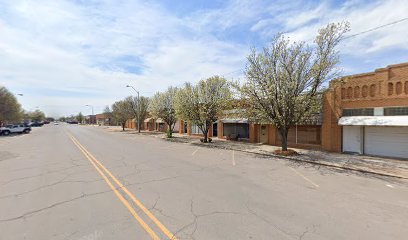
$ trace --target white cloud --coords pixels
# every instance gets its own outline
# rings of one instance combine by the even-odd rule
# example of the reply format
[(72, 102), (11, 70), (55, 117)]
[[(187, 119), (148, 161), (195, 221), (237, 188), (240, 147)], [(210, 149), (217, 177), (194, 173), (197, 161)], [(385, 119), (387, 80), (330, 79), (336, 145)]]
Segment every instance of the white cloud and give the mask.
[[(132, 84), (145, 95), (150, 95), (171, 85), (178, 86), (187, 81), (196, 81), (214, 74), (223, 74), (233, 72), (228, 77), (242, 77), (242, 72), (236, 70), (243, 67), (249, 48), (254, 45), (266, 45), (271, 36), (279, 32), (286, 32), (295, 40), (312, 40), (318, 29), (329, 22), (350, 20), (353, 33), (362, 31), (406, 17), (408, 6), (404, 0), (366, 2), (358, 0), (348, 1), (339, 7), (330, 1), (320, 3), (278, 0), (272, 3), (267, 0), (257, 0), (253, 1), (235, 0), (220, 2), (221, 7), (195, 11), (181, 16), (152, 1), (117, 1), (113, 0), (95, 1), (58, 1), (52, 0), (30, 1), (26, 0), (0, 1), (0, 82), (15, 92), (21, 92), (25, 94), (20, 100), (27, 109), (39, 106), (50, 113), (69, 114), (87, 110), (85, 104), (95, 105), (95, 111), (101, 111), (103, 107), (132, 93), (125, 85)], [(408, 49), (408, 24), (406, 22), (346, 40), (342, 45), (342, 53), (363, 59), (388, 49)], [(250, 34), (255, 39), (243, 40)], [(237, 36), (230, 36), (231, 31)]]
[[(341, 7), (329, 4), (328, 2), (324, 2), (319, 5), (302, 7), (277, 15), (272, 19), (268, 19), (269, 23), (274, 19), (282, 23), (282, 28), (286, 30), (288, 35), (295, 40), (301, 40), (311, 42), (316, 35), (318, 29), (331, 22), (349, 21), (351, 24), (351, 34), (362, 32), (394, 21), (408, 17), (408, 3), (404, 0), (374, 1), (353, 1), (345, 1)], [(406, 40), (408, 36), (408, 21), (387, 27), (349, 39), (345, 40), (342, 50), (343, 53), (356, 56), (369, 53), (386, 50), (392, 48), (408, 49), (408, 43)], [(263, 34), (269, 36), (275, 34), (254, 24), (253, 29), (259, 31)]]
[[(20, 100), (28, 110), (38, 105), (48, 113), (69, 114), (84, 111), (84, 104), (90, 104), (101, 110), (104, 106), (133, 93), (124, 87), (131, 83), (145, 95), (149, 95), (170, 85), (180, 85), (187, 81), (195, 81), (211, 75), (234, 71), (241, 66), (248, 49), (238, 44), (219, 40), (208, 34), (204, 34), (193, 28), (182, 19), (176, 17), (157, 5), (149, 3), (130, 1), (106, 1), (92, 5), (77, 5), (70, 1), (49, 1), (38, 2), (20, 1), (10, 5), (3, 4), (7, 9), (4, 13), (0, 12), (0, 57), (8, 61), (0, 61), (0, 75), (9, 89), (26, 93)], [(129, 73), (118, 64), (117, 57), (132, 56), (141, 60), (133, 67), (140, 67), (140, 74)], [(54, 95), (60, 93), (61, 97)]]

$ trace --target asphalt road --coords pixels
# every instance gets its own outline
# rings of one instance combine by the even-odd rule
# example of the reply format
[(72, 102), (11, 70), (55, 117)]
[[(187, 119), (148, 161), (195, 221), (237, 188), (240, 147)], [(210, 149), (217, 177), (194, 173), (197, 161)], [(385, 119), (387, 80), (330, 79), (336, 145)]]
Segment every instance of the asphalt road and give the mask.
[(100, 127), (64, 125), (35, 128), (31, 134), (0, 138), (0, 239), (54, 239), (85, 240), (115, 239), (180, 239), (405, 239), (408, 235), (408, 182), (389, 178), (382, 178), (309, 165), (301, 165), (284, 160), (264, 157), (226, 150), (198, 147), (187, 144), (168, 142), (154, 137), (109, 131)]

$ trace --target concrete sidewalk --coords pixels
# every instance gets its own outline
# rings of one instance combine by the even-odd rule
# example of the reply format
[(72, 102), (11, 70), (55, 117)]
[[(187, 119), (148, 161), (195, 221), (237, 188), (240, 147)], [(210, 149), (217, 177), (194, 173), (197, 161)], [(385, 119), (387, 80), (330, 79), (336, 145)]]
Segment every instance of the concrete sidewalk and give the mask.
[[(167, 141), (180, 142), (197, 145), (205, 147), (210, 147), (227, 149), (275, 157), (304, 162), (343, 169), (394, 177), (408, 179), (408, 160), (402, 160), (378, 157), (371, 156), (357, 155), (343, 154), (321, 151), (292, 148), (300, 154), (296, 156), (282, 156), (274, 154), (274, 151), (280, 149), (280, 147), (268, 145), (226, 140), (214, 138), (212, 143), (204, 144), (200, 142), (199, 137), (195, 137), (174, 133), (172, 139), (168, 139), (165, 137), (165, 133), (144, 131), (140, 134), (149, 135), (167, 140)], [(108, 127), (108, 131), (121, 131), (116, 127)], [(136, 131), (127, 129), (129, 130), (124, 133), (137, 133)]]
[(192, 144), (202, 145), (210, 147), (214, 147), (228, 149), (245, 152), (265, 155), (310, 163), (356, 171), (400, 178), (408, 179), (408, 160), (401, 160), (369, 156), (359, 155), (342, 154), (322, 151), (292, 148), (300, 154), (296, 156), (282, 156), (274, 154), (274, 151), (280, 149), (280, 147), (268, 145), (234, 141), (220, 140), (216, 138), (213, 138), (213, 142), (205, 145), (200, 143), (199, 139), (192, 137), (188, 137), (183, 135), (175, 134), (175, 138), (169, 141), (177, 141), (188, 142)]

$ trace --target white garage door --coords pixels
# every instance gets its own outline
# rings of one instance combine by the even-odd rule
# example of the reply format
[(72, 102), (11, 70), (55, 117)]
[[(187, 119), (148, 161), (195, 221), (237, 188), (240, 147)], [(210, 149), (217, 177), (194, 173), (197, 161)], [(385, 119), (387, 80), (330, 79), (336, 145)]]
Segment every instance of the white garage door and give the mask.
[(359, 126), (343, 126), (343, 152), (362, 153), (361, 146), (361, 138), (362, 140), (361, 133), (361, 127)]
[(408, 158), (408, 127), (365, 127), (365, 154), (373, 155), (394, 157), (403, 158)]

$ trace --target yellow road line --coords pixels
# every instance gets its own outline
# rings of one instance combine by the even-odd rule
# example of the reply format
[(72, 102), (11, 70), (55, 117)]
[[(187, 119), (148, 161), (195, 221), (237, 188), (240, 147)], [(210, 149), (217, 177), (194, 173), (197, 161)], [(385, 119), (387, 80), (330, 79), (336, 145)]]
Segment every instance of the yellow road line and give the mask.
[(173, 240), (177, 240), (176, 236), (169, 231), (149, 210), (124, 186), (106, 167), (102, 164), (88, 151), (80, 144), (78, 140), (77, 140), (71, 135), (70, 137), (78, 143), (90, 158), (106, 172), (112, 179), (132, 200), (150, 219), (154, 222), (167, 237)]
[(299, 176), (301, 177), (310, 183), (317, 188), (320, 186), (318, 185), (311, 180), (309, 179), (305, 176), (291, 167), (288, 167)]
[(81, 151), (90, 162), (104, 179), (109, 186), (114, 192), (121, 202), (124, 204), (134, 217), (140, 224), (145, 230), (154, 240), (158, 240), (160, 239), (154, 232), (141, 218), (132, 207), (128, 201), (123, 197), (113, 185), (107, 177), (101, 170), (94, 162), (83, 147), (74, 137), (70, 136), (69, 136), (73, 142)]

